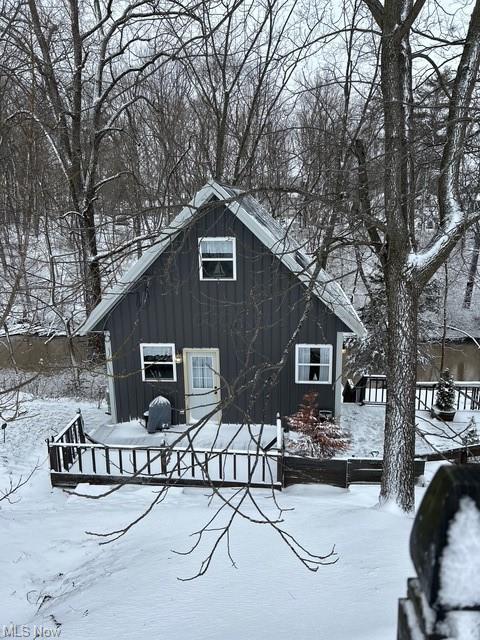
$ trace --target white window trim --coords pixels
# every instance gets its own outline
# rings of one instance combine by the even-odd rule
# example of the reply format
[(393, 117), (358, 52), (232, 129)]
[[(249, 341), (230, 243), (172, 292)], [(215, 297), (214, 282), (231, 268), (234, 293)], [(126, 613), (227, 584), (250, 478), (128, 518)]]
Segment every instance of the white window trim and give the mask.
[[(324, 343), (322, 344), (295, 344), (295, 384), (319, 385), (323, 385), (332, 384), (333, 352), (333, 345)], [(324, 381), (311, 381), (299, 380), (299, 365), (302, 364), (308, 366), (308, 363), (299, 363), (299, 349), (303, 347), (312, 348), (328, 348), (329, 352), (329, 369), (328, 380)], [(324, 367), (327, 365), (318, 365)]]
[[(199, 269), (199, 277), (201, 281), (214, 281), (223, 282), (236, 281), (237, 277), (236, 260), (236, 237), (219, 237), (217, 236), (213, 237), (207, 236), (209, 237), (202, 237), (198, 239), (198, 247)], [(232, 257), (231, 259), (233, 263), (233, 278), (207, 278), (203, 277), (202, 260), (211, 261), (219, 260), (217, 258), (202, 258), (201, 249), (201, 241), (232, 241)], [(230, 258), (226, 258), (225, 261), (230, 260)]]
[[(176, 354), (175, 347), (175, 343), (140, 343), (140, 353), (141, 365), (142, 381), (145, 382), (164, 383), (168, 383), (177, 382), (177, 376), (176, 359), (175, 361)], [(171, 379), (161, 379), (155, 378), (149, 379), (145, 377), (145, 368), (143, 352), (143, 347), (170, 347), (172, 350), (173, 378)]]

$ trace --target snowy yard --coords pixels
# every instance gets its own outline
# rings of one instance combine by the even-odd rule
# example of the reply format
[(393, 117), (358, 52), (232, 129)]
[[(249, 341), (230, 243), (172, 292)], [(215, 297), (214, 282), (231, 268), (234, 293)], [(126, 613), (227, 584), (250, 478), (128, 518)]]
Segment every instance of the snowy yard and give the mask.
[[(351, 446), (344, 456), (368, 457), (373, 456), (383, 457), (383, 436), (385, 413), (385, 405), (361, 405), (349, 403), (342, 406), (341, 425), (351, 436)], [(417, 434), (415, 450), (419, 454), (432, 452), (429, 442), (437, 449), (450, 449), (460, 446), (460, 441), (456, 434), (462, 434), (473, 418), (480, 433), (480, 413), (476, 411), (457, 411), (453, 422), (446, 424), (431, 418), (429, 411), (417, 411), (417, 431), (421, 431), (423, 437)]]
[[(254, 525), (243, 519), (234, 520), (230, 542), (235, 568), (222, 545), (206, 575), (188, 583), (177, 579), (194, 575), (214, 540), (213, 535), (191, 555), (181, 556), (173, 552), (187, 550), (194, 540), (190, 535), (208, 521), (219, 505), (209, 500), (206, 489), (172, 489), (164, 502), (126, 536), (105, 547), (85, 531), (106, 532), (130, 522), (148, 506), (157, 489), (128, 486), (106, 498), (94, 500), (72, 496), (50, 487), (45, 458), (45, 437), (65, 424), (79, 404), (72, 401), (33, 401), (27, 405), (28, 415), (8, 428), (6, 445), (1, 444), (1, 487), (7, 486), (9, 474), (27, 473), (37, 459), (43, 464), (24, 488), (16, 505), (2, 503), (0, 533), (0, 625), (12, 623), (53, 627), (58, 623), (64, 640), (148, 638), (199, 639), (290, 638), (293, 632), (306, 639), (364, 640), (394, 640), (398, 597), (404, 595), (407, 577), (413, 573), (408, 554), (408, 537), (413, 519), (376, 508), (378, 486), (352, 486), (348, 491), (325, 486), (295, 486), (277, 494), (281, 506), (294, 510), (284, 512), (284, 527), (312, 552), (326, 555), (334, 545), (339, 562), (310, 573), (303, 567), (269, 526)], [(87, 421), (100, 425), (105, 417), (102, 411), (86, 403), (80, 405)], [(275, 515), (270, 491), (256, 490), (255, 495), (265, 512)], [(100, 487), (81, 486), (82, 492), (99, 493)], [(246, 512), (255, 515), (253, 504)]]
[[(205, 490), (171, 490), (166, 501), (125, 538), (102, 548), (84, 530), (105, 531), (128, 522), (150, 503), (153, 490), (143, 487), (128, 487), (99, 502), (65, 495), (49, 489), (45, 472), (18, 505), (2, 510), (2, 576), (8, 576), (0, 588), (1, 621), (52, 626), (54, 619), (62, 625), (62, 636), (65, 640), (150, 638), (199, 639), (290, 638), (294, 631), (304, 638), (394, 640), (398, 597), (404, 593), (406, 577), (412, 574), (407, 548), (411, 519), (374, 509), (377, 487), (356, 487), (348, 492), (327, 487), (291, 488), (280, 497), (282, 505), (296, 509), (286, 515), (286, 527), (314, 552), (327, 553), (335, 543), (339, 562), (310, 574), (298, 563), (270, 528), (237, 521), (232, 530), (231, 551), (238, 568), (233, 568), (223, 547), (205, 576), (192, 582), (178, 581), (195, 573), (207, 549), (203, 548), (192, 556), (179, 556), (172, 552), (186, 550), (192, 542), (190, 534), (209, 519), (216, 505), (209, 505)], [(272, 502), (268, 492), (256, 492), (263, 507), (268, 510)]]
[[(110, 425), (92, 426), (86, 423), (86, 430), (88, 434), (94, 441), (106, 444), (145, 445), (157, 446), (174, 445), (180, 447), (192, 447), (192, 442), (196, 449), (222, 449), (227, 448), (239, 450), (256, 450), (259, 442), (264, 447), (276, 438), (276, 427), (272, 425), (252, 425), (248, 427), (244, 425), (225, 424), (220, 426), (212, 423), (208, 423), (198, 428), (188, 428), (184, 425), (174, 425), (170, 429), (149, 434), (144, 426), (137, 419), (133, 421), (116, 425)], [(188, 436), (182, 436), (188, 431)]]

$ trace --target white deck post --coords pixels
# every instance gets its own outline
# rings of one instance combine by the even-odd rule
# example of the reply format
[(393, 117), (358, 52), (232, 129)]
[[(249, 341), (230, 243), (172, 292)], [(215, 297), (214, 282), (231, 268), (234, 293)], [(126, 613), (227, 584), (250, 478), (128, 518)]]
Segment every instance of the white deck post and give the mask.
[(278, 411), (276, 416), (277, 438), (277, 449), (280, 450), (283, 448), (283, 432), (281, 419), (280, 414)]

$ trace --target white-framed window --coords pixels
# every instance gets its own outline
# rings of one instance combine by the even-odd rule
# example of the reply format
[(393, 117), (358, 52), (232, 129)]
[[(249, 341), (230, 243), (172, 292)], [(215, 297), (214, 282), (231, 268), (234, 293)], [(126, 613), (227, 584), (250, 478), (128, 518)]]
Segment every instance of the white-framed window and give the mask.
[(176, 382), (177, 378), (175, 356), (175, 345), (172, 343), (142, 343), (140, 346), (142, 380), (146, 382)]
[(199, 239), (199, 258), (200, 280), (204, 281), (225, 280), (236, 280), (236, 245), (235, 238), (229, 237), (206, 237)]
[(299, 384), (331, 384), (332, 380), (333, 347), (329, 344), (297, 344), (295, 350), (295, 382)]

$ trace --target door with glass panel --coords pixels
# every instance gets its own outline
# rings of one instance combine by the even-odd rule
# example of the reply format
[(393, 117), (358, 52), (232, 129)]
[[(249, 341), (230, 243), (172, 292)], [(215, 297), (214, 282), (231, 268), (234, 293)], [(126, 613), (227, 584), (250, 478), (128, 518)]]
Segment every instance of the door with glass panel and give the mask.
[[(209, 415), (220, 402), (219, 349), (184, 349), (184, 370), (187, 420), (189, 424), (195, 423)], [(221, 415), (221, 411), (216, 411), (207, 420), (218, 423)]]

